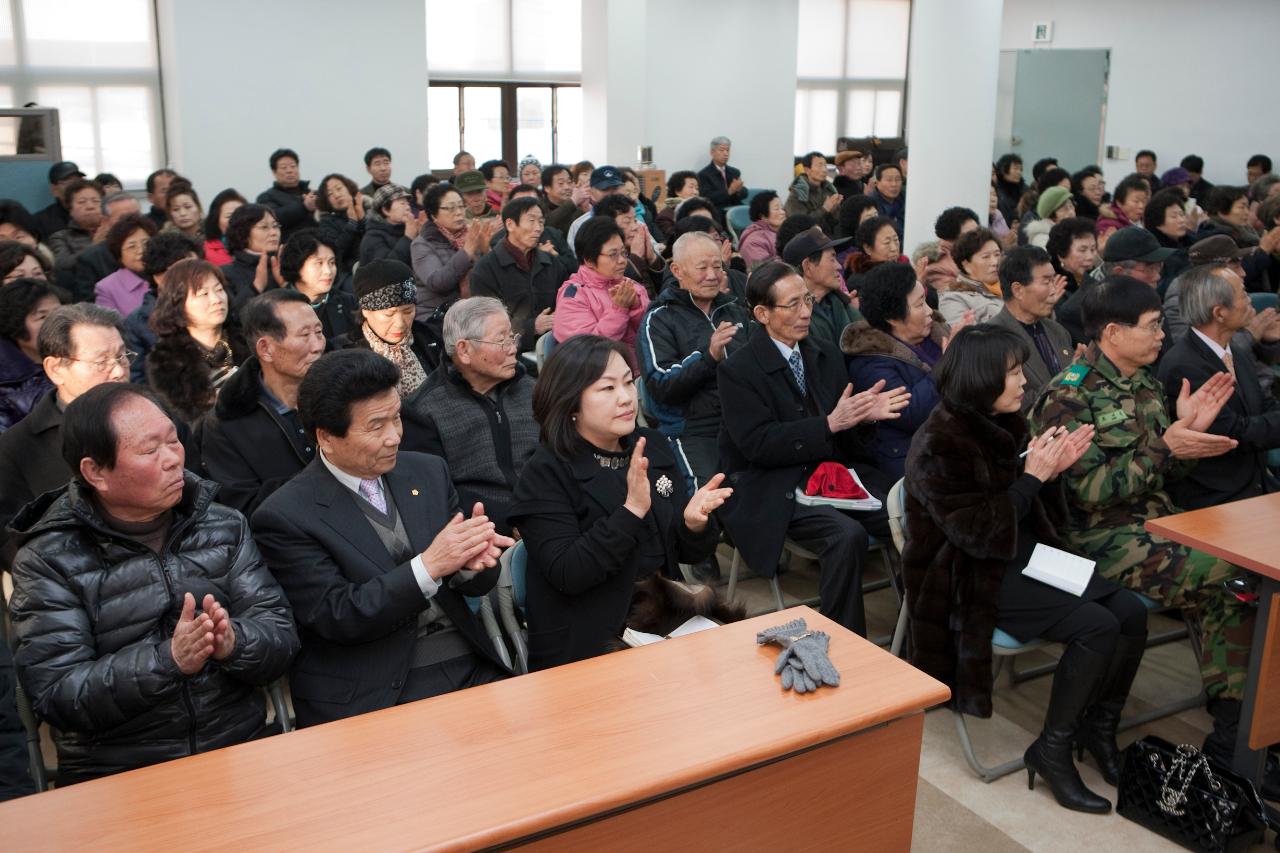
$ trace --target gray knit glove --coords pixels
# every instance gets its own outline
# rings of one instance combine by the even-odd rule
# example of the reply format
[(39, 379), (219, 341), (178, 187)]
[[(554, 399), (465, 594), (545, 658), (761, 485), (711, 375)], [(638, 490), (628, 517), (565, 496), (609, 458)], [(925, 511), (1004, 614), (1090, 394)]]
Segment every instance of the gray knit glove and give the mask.
[(784, 648), (775, 665), (775, 674), (780, 674), (783, 689), (803, 693), (815, 691), (820, 685), (839, 686), (840, 676), (828, 657), (829, 635), (819, 631), (810, 631), (802, 618), (757, 633), (757, 644), (771, 643)]

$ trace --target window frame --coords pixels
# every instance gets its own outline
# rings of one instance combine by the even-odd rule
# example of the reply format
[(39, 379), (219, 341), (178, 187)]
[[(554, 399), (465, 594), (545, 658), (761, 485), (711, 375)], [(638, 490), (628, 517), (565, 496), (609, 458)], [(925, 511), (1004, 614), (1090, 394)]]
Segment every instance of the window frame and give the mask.
[[(912, 1), (907, 0), (908, 8), (907, 41), (904, 74), (902, 78), (853, 78), (847, 76), (849, 52), (849, 29), (848, 22), (852, 6), (858, 0), (843, 0), (843, 12), (841, 20), (841, 64), (842, 74), (838, 76), (804, 76), (797, 74), (796, 90), (833, 90), (837, 93), (836, 119), (837, 137), (832, 142), (833, 150), (839, 139), (853, 137), (848, 131), (848, 104), (851, 93), (861, 91), (876, 92), (895, 89), (900, 95), (899, 117), (892, 134), (872, 133), (869, 137), (880, 138), (905, 137), (909, 93), (910, 41)], [(802, 157), (805, 152), (794, 152), (797, 158)], [(873, 131), (875, 122), (873, 114)]]
[[(510, 79), (485, 78), (468, 76), (467, 78), (432, 78), (429, 82), (429, 87), (456, 87), (458, 91), (458, 150), (467, 150), (466, 139), (465, 88), (471, 87), (499, 88), (501, 104), (501, 159), (507, 162), (514, 176), (520, 156), (517, 146), (518, 117), (517, 112), (517, 91), (522, 88), (551, 88), (551, 120), (552, 162), (559, 162), (559, 106), (558, 91), (563, 88), (581, 88), (581, 82), (567, 82), (558, 80)], [(432, 169), (433, 174), (444, 177), (452, 173), (452, 168)], [(428, 161), (432, 158), (429, 150)]]
[[(13, 32), (14, 65), (0, 72), (13, 92), (14, 108), (20, 108), (20, 104), (36, 101), (38, 108), (58, 109), (37, 101), (36, 90), (43, 86), (62, 86), (88, 89), (90, 96), (90, 110), (95, 159), (102, 168), (95, 171), (112, 171), (103, 154), (101, 134), (102, 123), (98, 114), (98, 89), (120, 87), (140, 88), (146, 90), (152, 119), (151, 134), (152, 149), (155, 153), (151, 170), (163, 167), (169, 160), (164, 109), (157, 8), (155, 0), (145, 3), (149, 11), (154, 64), (151, 69), (127, 68), (32, 66), (27, 63), (27, 36), (21, 0), (0, 0), (8, 5)], [(125, 186), (125, 190), (136, 191), (144, 189), (143, 185)], [(59, 135), (59, 152), (62, 147)]]

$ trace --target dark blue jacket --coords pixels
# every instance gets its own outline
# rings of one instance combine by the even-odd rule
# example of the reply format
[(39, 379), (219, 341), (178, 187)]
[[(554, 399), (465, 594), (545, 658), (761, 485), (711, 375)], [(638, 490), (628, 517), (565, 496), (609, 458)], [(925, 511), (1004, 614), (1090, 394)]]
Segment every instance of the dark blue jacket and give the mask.
[[(872, 327), (863, 319), (846, 328), (840, 342), (841, 349), (848, 357), (848, 371), (855, 393), (866, 390), (880, 380), (885, 380), (884, 390), (905, 387), (911, 394), (910, 404), (898, 413), (900, 418), (878, 422), (871, 445), (878, 468), (896, 478), (904, 477), (906, 457), (916, 430), (925, 422), (939, 400), (929, 367), (907, 346), (887, 333)], [(936, 314), (931, 336), (939, 345), (947, 327)]]

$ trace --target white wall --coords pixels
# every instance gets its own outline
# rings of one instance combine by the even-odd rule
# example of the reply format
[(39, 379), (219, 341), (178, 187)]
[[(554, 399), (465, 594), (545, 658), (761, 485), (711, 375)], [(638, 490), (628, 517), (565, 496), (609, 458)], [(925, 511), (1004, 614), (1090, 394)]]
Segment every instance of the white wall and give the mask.
[(785, 190), (792, 178), (797, 54), (797, 0), (648, 0), (646, 93), (647, 143), (654, 146), (656, 164), (670, 172), (685, 168), (700, 169), (709, 162), (709, 140), (717, 135), (728, 136), (733, 142), (731, 163), (741, 170), (746, 186)]
[(583, 4), (583, 73), (586, 156), (597, 163), (635, 165), (637, 145), (653, 145), (655, 165), (669, 173), (682, 169), (699, 169), (709, 162), (709, 140), (723, 134), (733, 141), (731, 163), (742, 171), (746, 186), (784, 190), (791, 178), (796, 70), (797, 0), (589, 0)]
[(1261, 152), (1280, 162), (1280, 112), (1276, 111), (1274, 41), (1280, 22), (1280, 4), (1273, 0), (1236, 0), (1210, 4), (1197, 0), (1006, 0), (1002, 28), (1002, 50), (1031, 48), (1034, 22), (1054, 21), (1053, 48), (1111, 48), (1111, 66), (1104, 144), (1128, 148), (1129, 160), (1101, 162), (1110, 186), (1132, 170), (1132, 155), (1144, 147), (1156, 151), (1160, 171), (1177, 166), (1184, 155), (1196, 153), (1205, 159), (1205, 176), (1213, 183), (1244, 184), (1247, 157)]
[(251, 199), (272, 184), (267, 156), (279, 146), (298, 151), (303, 178), (315, 182), (330, 171), (342, 171), (361, 185), (369, 181), (361, 156), (377, 144), (393, 151), (393, 179), (406, 184), (427, 166), (425, 4), (420, 0), (378, 0), (377, 15), (345, 0), (191, 2), (187, 0), (158, 0), (162, 79), (170, 165), (192, 180), (207, 202), (221, 189), (232, 186)]

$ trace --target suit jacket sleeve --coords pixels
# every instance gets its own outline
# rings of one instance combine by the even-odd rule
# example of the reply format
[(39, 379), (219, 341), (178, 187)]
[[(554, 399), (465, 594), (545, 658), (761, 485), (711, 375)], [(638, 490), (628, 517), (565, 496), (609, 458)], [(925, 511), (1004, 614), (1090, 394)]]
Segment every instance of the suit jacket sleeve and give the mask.
[[(1207, 432), (1236, 439), (1242, 445), (1264, 450), (1280, 446), (1280, 405), (1273, 396), (1258, 387), (1257, 392), (1263, 401), (1263, 411), (1254, 415), (1245, 414), (1237, 407), (1230, 405), (1231, 401), (1221, 409), (1218, 416), (1208, 428)], [(1222, 369), (1200, 358), (1172, 358), (1177, 355), (1191, 356), (1187, 349), (1180, 347), (1181, 353), (1170, 353), (1161, 363), (1161, 375), (1171, 409), (1175, 406), (1183, 378), (1188, 379), (1193, 393), (1211, 377)], [(1245, 377), (1244, 381), (1256, 383), (1256, 366), (1251, 356), (1236, 349), (1234, 355), (1237, 376)], [(1237, 389), (1234, 394), (1238, 395), (1242, 392)]]
[(290, 609), (283, 590), (267, 569), (250, 532), (248, 521), (239, 515), (241, 527), (239, 545), (229, 573), (230, 600), (224, 603), (230, 615), (235, 637), (235, 645), (231, 655), (226, 661), (216, 662), (225, 672), (251, 684), (264, 685), (283, 675), (299, 648), (299, 640)]
[[(726, 430), (734, 444), (753, 465), (765, 468), (789, 467), (835, 458), (837, 444), (828, 429), (826, 417), (821, 415), (792, 421), (777, 421), (765, 395), (772, 391), (768, 377), (758, 373), (748, 376), (733, 364), (735, 359), (731, 358), (721, 363), (718, 376), (723, 411), (734, 413), (723, 420), (722, 429)], [(745, 350), (738, 358), (748, 355)]]
[(336, 644), (359, 644), (379, 639), (392, 633), (407, 619), (414, 617), (428, 606), (428, 601), (423, 595), (408, 561), (368, 579), (357, 582), (348, 578), (340, 564), (308, 531), (309, 525), (324, 523), (306, 518), (275, 502), (267, 502), (253, 516), (254, 535), (272, 573), (287, 593), (297, 624)]

